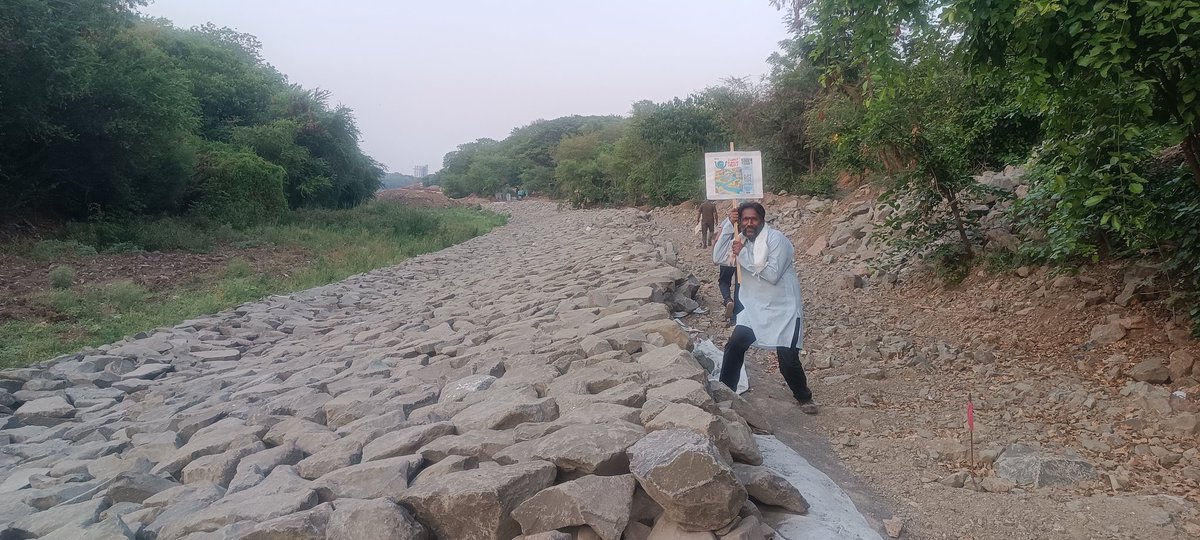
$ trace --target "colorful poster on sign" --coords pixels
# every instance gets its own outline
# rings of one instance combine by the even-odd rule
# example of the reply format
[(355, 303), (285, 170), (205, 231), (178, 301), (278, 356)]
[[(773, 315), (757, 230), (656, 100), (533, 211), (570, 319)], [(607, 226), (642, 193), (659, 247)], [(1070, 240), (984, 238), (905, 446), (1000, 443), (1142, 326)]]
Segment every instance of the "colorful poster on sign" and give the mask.
[(722, 152), (705, 154), (706, 190), (707, 200), (760, 199), (764, 197), (761, 152)]

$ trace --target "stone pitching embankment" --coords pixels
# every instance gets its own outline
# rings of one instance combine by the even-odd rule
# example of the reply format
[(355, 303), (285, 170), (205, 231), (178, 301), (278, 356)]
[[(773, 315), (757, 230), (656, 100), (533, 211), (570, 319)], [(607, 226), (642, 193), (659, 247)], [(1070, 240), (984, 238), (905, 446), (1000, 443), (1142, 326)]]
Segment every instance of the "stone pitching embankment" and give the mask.
[(803, 513), (808, 507), (800, 493), (765, 469), (749, 424), (769, 430), (744, 400), (708, 378), (687, 332), (671, 318), (672, 310), (690, 308), (699, 282), (674, 266), (674, 247), (659, 241), (647, 214), (633, 210), (557, 212), (551, 205), (520, 204), (509, 226), (457, 246), (319, 288), (264, 300), (31, 367), (0, 372), (0, 536), (5, 538), (332, 539), (687, 538), (770, 538), (753, 500)]

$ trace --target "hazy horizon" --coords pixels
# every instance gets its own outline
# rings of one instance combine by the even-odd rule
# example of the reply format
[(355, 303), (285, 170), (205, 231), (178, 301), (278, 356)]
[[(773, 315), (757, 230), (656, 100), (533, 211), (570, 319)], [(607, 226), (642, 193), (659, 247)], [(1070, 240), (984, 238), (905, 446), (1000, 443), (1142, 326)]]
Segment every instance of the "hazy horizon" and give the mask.
[(770, 71), (766, 59), (788, 35), (781, 15), (764, 0), (702, 0), (683, 2), (616, 0), (596, 6), (518, 0), (501, 4), (488, 2), (440, 3), (354, 1), (335, 5), (315, 0), (259, 0), (254, 2), (158, 0), (141, 10), (147, 15), (167, 18), (183, 29), (209, 22), (258, 36), (266, 60), (300, 86), (331, 90), (334, 102), (353, 108), (361, 131), (363, 149), (392, 172), (411, 174), (415, 165), (428, 165), (431, 173), (440, 169), (443, 155), (463, 143), (482, 138), (504, 139), (513, 129), (537, 120), (572, 115), (626, 115), (636, 100), (663, 101), (702, 90), (730, 76), (758, 78)]

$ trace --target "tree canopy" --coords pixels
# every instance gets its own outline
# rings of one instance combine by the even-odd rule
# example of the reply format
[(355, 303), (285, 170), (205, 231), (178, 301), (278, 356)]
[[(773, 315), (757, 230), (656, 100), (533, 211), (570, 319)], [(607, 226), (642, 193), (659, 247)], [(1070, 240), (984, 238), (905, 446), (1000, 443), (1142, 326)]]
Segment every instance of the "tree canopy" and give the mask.
[(0, 189), (7, 193), (0, 207), (6, 213), (26, 211), (48, 212), (77, 219), (140, 214), (202, 214), (238, 225), (276, 215), (282, 207), (351, 207), (372, 197), (385, 171), (359, 148), (359, 133), (351, 110), (330, 104), (327, 91), (299, 88), (263, 60), (256, 37), (209, 25), (183, 30), (161, 20), (141, 18), (134, 10), (141, 2), (126, 0), (77, 0), (69, 2), (14, 0), (0, 14), (0, 135)]

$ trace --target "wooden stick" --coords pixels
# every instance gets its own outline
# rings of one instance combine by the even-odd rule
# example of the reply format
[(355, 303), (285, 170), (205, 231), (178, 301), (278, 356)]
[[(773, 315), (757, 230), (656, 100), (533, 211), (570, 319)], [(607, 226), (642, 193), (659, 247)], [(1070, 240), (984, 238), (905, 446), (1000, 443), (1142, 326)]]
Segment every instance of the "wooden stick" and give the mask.
[[(735, 265), (736, 282), (739, 287), (742, 280), (742, 272), (740, 264), (738, 261), (738, 257), (734, 256), (734, 267)], [(735, 229), (735, 241), (740, 233), (740, 221), (733, 224)], [(735, 151), (735, 143), (731, 140), (729, 143), (729, 151), (731, 152)], [(734, 201), (735, 206), (738, 204), (736, 198)], [(736, 304), (736, 297), (735, 302)]]

